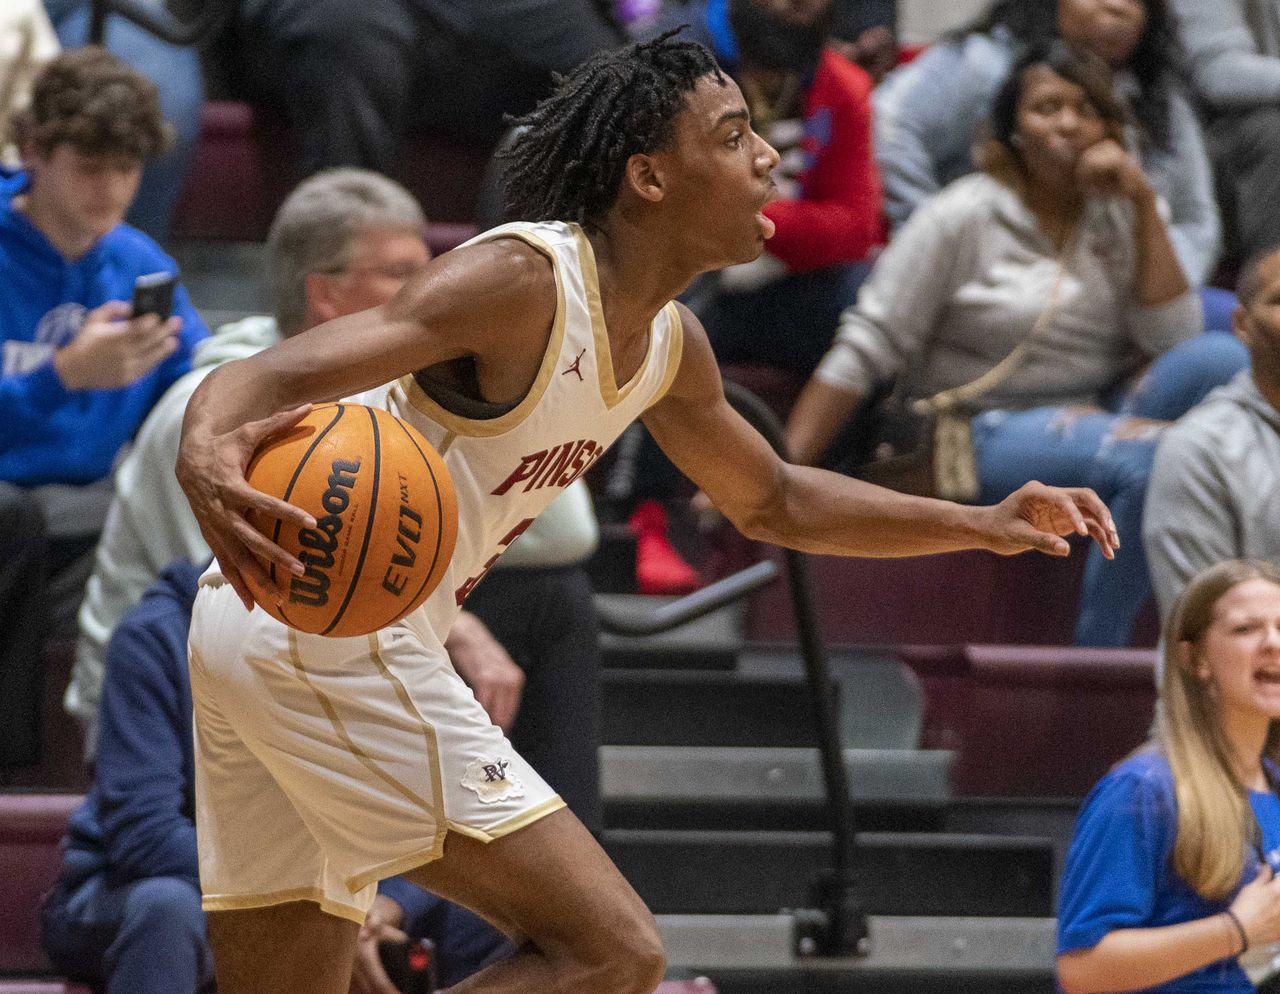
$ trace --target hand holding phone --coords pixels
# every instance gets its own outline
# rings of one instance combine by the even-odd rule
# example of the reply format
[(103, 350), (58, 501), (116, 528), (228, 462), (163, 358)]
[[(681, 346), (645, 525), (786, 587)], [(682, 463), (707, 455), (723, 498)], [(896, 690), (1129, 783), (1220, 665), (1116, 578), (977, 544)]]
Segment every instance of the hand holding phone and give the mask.
[(432, 994), (436, 988), (436, 973), (435, 948), (430, 939), (417, 940), (383, 940), (378, 943), (379, 958), (389, 979), (402, 994)]

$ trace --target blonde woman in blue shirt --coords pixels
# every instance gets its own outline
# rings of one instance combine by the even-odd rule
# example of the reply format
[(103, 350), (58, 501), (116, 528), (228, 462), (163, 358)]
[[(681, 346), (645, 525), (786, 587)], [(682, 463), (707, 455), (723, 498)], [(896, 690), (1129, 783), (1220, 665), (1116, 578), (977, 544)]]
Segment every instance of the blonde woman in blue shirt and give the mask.
[(1080, 816), (1064, 870), (1058, 922), (1058, 982), (1066, 994), (1131, 991), (1240, 993), (1255, 990), (1238, 959), (1280, 942), (1280, 798), (1280, 766), (1280, 568), (1265, 561), (1230, 560), (1202, 572), (1182, 592), (1165, 625), (1160, 711), (1153, 740), (1113, 768), (1092, 791)]

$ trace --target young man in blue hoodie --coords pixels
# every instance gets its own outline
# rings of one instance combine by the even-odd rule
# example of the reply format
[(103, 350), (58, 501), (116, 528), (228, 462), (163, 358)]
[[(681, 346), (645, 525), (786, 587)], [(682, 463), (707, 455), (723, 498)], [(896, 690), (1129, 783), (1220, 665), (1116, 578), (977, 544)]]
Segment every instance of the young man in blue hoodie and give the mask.
[(143, 163), (168, 147), (171, 132), (161, 117), (155, 85), (103, 50), (87, 47), (52, 59), (36, 80), (30, 106), (14, 118), (13, 130), (26, 170), (0, 173), (0, 339), (4, 348), (0, 379), (0, 546), (8, 551), (0, 567), (0, 619), (11, 634), (0, 651), (0, 719), (7, 731), (0, 743), (0, 766), (34, 762), (37, 750), (35, 703), (39, 637), (74, 606), (94, 542), (111, 496), (107, 480), (114, 460), (165, 388), (190, 368), (192, 348), (208, 333), (181, 286), (176, 289), (172, 318), (131, 317), (129, 300), (139, 275), (177, 271), (174, 263), (151, 239), (122, 222), (138, 188)]

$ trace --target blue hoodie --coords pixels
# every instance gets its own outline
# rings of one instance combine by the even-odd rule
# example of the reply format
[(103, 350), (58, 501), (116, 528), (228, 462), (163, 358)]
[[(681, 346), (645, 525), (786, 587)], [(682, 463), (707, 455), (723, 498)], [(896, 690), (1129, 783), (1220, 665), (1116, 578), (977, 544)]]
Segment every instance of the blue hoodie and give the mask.
[(94, 783), (83, 803), (71, 816), (65, 850), (64, 880), (72, 887), (101, 872), (112, 887), (142, 879), (163, 876), (182, 878), (199, 887), (194, 808), (192, 701), (187, 666), (187, 639), (200, 569), (183, 560), (169, 566), (122, 621), (108, 645)]
[(181, 285), (174, 295), (174, 313), (184, 321), (178, 351), (137, 381), (122, 389), (68, 391), (52, 367), (53, 352), (75, 337), (86, 312), (112, 300), (130, 300), (136, 277), (158, 271), (177, 272), (176, 264), (148, 236), (122, 223), (97, 242), (82, 258), (70, 263), (25, 216), (13, 208), (13, 198), (27, 189), (27, 174), (0, 171), (0, 338), (3, 342), (3, 364), (0, 376), (0, 480), (28, 487), (49, 483), (87, 484), (106, 477), (120, 448), (131, 438), (163, 390), (191, 367), (192, 348), (209, 333)]

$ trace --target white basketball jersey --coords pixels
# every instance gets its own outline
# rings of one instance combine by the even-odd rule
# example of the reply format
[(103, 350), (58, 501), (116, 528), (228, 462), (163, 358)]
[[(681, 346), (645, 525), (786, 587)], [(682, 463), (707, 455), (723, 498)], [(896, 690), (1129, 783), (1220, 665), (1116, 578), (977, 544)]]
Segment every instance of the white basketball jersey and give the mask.
[(514, 540), (547, 505), (601, 456), (624, 429), (667, 391), (679, 367), (683, 329), (674, 303), (666, 305), (651, 324), (646, 359), (628, 383), (616, 385), (593, 251), (581, 228), (570, 223), (513, 223), (485, 232), (467, 244), (507, 237), (519, 238), (547, 256), (553, 264), (559, 300), (548, 347), (535, 381), (523, 401), (497, 418), (469, 419), (447, 410), (426, 394), (412, 375), (348, 399), (388, 410), (416, 427), (444, 458), (457, 492), (459, 526), (456, 550), (443, 581), (423, 606), (403, 621), (423, 637), (443, 639), (468, 594)]

